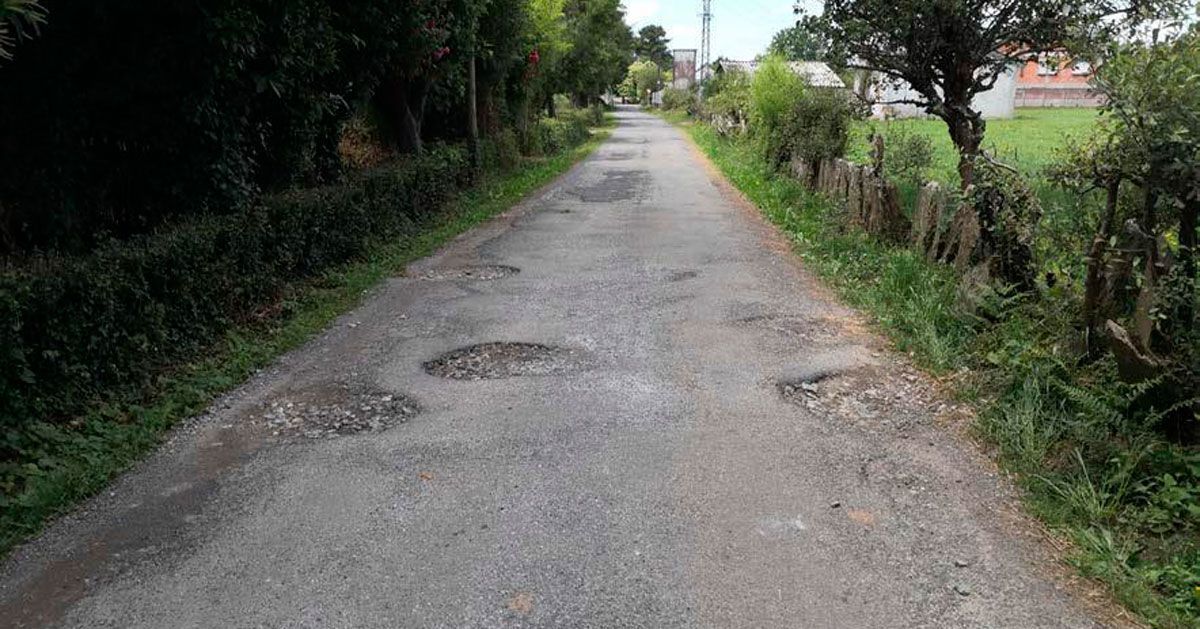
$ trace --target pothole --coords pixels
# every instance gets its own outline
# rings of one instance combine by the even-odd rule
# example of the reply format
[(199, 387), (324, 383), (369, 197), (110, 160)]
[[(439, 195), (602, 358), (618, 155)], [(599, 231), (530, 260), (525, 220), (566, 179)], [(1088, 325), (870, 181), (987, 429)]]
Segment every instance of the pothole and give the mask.
[(260, 418), (273, 436), (285, 438), (324, 439), (369, 432), (379, 432), (406, 421), (418, 412), (417, 404), (405, 396), (372, 389), (356, 389), (348, 385), (334, 385), (278, 397), (270, 402)]
[(521, 272), (518, 268), (506, 265), (475, 265), (469, 266), (432, 269), (423, 273), (420, 277), (425, 280), (461, 280), (488, 281), (511, 276)]
[(463, 380), (496, 379), (523, 376), (553, 375), (569, 371), (578, 366), (578, 358), (573, 350), (533, 343), (507, 342), (490, 342), (453, 350), (422, 364), (427, 373), (444, 378)]
[(735, 324), (767, 330), (780, 334), (810, 340), (822, 337), (832, 337), (834, 332), (828, 322), (822, 319), (789, 315), (771, 315), (757, 315), (740, 318), (735, 320)]
[(827, 413), (852, 421), (877, 420), (883, 423), (905, 426), (929, 417), (935, 410), (935, 396), (923, 379), (906, 369), (883, 368), (877, 365), (839, 370), (817, 371), (801, 380), (778, 383), (778, 388), (782, 396), (788, 401), (811, 410)]
[(668, 277), (668, 282), (680, 282), (696, 278), (700, 274), (694, 270), (682, 270), (680, 271), (675, 271), (670, 273)]
[(575, 193), (586, 203), (606, 203), (635, 200), (649, 183), (651, 178), (648, 172), (641, 170), (609, 170), (603, 173), (603, 179), (589, 185), (576, 189)]

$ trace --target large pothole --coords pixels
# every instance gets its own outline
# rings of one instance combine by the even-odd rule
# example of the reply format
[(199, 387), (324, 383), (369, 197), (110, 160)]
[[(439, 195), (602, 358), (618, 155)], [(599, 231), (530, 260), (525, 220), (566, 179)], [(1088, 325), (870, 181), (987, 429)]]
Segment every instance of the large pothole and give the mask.
[(938, 410), (934, 395), (927, 382), (908, 368), (864, 366), (840, 370), (818, 371), (800, 380), (781, 382), (778, 386), (781, 395), (788, 401), (813, 411), (837, 416), (850, 421), (881, 420), (885, 423), (901, 426), (920, 421)]
[(791, 337), (810, 342), (823, 342), (837, 338), (837, 329), (829, 319), (821, 317), (810, 317), (781, 314), (761, 314), (735, 319), (733, 323), (738, 326), (768, 331), (786, 337)]
[(560, 374), (578, 367), (579, 358), (573, 350), (533, 343), (509, 342), (490, 342), (453, 350), (423, 364), (424, 369), (431, 375), (460, 380), (476, 380)]
[(521, 272), (517, 267), (505, 265), (474, 265), (468, 266), (432, 269), (420, 275), (420, 279), (433, 281), (440, 280), (456, 280), (489, 281), (511, 276)]
[(284, 438), (323, 439), (368, 432), (378, 432), (404, 422), (418, 412), (418, 406), (406, 396), (370, 389), (360, 389), (347, 385), (332, 385), (280, 396), (270, 402), (261, 417), (272, 436)]

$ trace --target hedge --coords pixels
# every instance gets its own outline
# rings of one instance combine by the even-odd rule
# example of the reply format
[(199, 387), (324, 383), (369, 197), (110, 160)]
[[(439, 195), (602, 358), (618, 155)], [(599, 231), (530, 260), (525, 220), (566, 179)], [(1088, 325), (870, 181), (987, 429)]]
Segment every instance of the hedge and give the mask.
[[(450, 199), (470, 181), (468, 153), (459, 146), (437, 146), (422, 154), (357, 174), (341, 184), (294, 191), (264, 198), (240, 214), (212, 215), (166, 226), (148, 235), (106, 242), (87, 255), (39, 259), (0, 272), (0, 461), (20, 462), (47, 425), (65, 426), (97, 402), (142, 395), (163, 370), (202, 353), (234, 325), (268, 317), (289, 284), (362, 256), (374, 243), (415, 235), (444, 212)], [(544, 154), (581, 144), (589, 136), (583, 116), (567, 115), (561, 120), (541, 120), (532, 126)], [(520, 163), (516, 136), (502, 130), (483, 143), (483, 157), (486, 170), (505, 170)]]

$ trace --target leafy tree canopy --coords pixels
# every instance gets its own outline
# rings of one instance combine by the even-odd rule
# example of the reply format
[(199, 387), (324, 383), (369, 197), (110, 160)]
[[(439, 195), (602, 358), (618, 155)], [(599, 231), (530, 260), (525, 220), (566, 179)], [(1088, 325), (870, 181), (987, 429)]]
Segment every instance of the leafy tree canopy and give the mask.
[(666, 36), (666, 31), (662, 26), (651, 24), (640, 29), (634, 42), (634, 52), (638, 59), (652, 61), (662, 69), (667, 69), (673, 67), (673, 57), (668, 47), (670, 41)]
[(830, 41), (828, 31), (823, 28), (818, 18), (814, 16), (803, 16), (796, 24), (775, 34), (768, 49), (768, 54), (778, 56), (790, 61), (825, 61), (836, 67), (845, 66), (845, 59)]

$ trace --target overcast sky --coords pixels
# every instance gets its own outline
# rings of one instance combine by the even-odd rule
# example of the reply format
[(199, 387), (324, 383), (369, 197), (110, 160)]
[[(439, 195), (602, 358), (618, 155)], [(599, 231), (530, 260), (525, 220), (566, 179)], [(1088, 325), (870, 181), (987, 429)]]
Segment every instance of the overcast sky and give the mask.
[[(764, 52), (776, 32), (795, 23), (792, 0), (712, 0), (712, 60), (722, 57), (747, 61)], [(702, 0), (622, 0), (626, 10), (626, 20), (635, 31), (648, 24), (659, 24), (666, 29), (671, 48), (699, 48), (701, 23), (700, 15)], [(819, 13), (821, 4), (819, 0), (804, 0), (804, 5), (810, 13)]]

